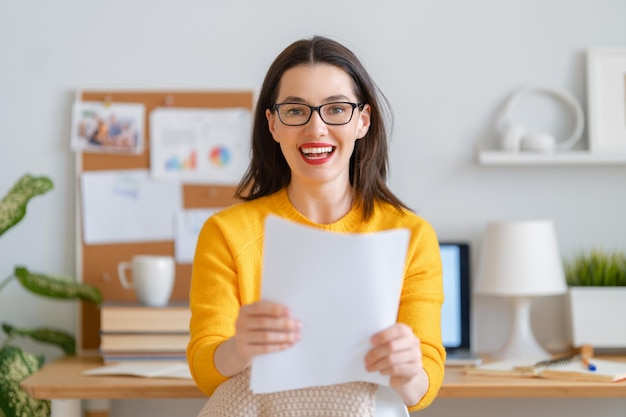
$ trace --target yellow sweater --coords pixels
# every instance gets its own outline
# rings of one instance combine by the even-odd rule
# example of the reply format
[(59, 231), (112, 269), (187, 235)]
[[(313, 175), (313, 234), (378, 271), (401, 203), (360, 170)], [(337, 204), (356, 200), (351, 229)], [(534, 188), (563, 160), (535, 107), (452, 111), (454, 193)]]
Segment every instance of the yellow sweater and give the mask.
[(368, 220), (363, 222), (361, 209), (354, 208), (338, 222), (325, 225), (313, 223), (301, 214), (290, 204), (285, 188), (273, 195), (235, 205), (216, 213), (207, 220), (199, 234), (192, 272), (190, 303), (192, 314), (190, 325), (191, 338), (187, 351), (191, 372), (198, 387), (208, 395), (212, 394), (216, 387), (227, 379), (216, 370), (213, 359), (216, 346), (235, 334), (235, 324), (240, 306), (259, 300), (261, 287), (262, 255), (265, 218), (270, 214), (323, 230), (339, 233), (362, 233), (405, 228), (411, 233), (405, 268), (404, 280), (397, 321), (410, 325), (421, 342), (424, 368), (429, 376), (430, 384), (428, 391), (420, 402), (408, 410), (413, 411), (424, 408), (434, 400), (443, 381), (445, 354), (441, 339), (440, 316), (443, 300), (442, 269), (437, 237), (431, 225), (415, 214), (407, 211), (402, 213), (387, 203), (376, 204), (373, 216)]

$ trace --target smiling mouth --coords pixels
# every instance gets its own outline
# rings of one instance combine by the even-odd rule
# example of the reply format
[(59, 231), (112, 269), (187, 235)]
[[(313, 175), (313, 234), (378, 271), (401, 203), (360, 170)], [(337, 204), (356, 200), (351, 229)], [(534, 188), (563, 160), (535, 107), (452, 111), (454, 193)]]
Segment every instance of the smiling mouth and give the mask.
[(336, 147), (330, 146), (323, 147), (318, 147), (300, 148), (300, 151), (303, 156), (308, 159), (320, 159), (325, 158), (331, 155), (334, 151)]

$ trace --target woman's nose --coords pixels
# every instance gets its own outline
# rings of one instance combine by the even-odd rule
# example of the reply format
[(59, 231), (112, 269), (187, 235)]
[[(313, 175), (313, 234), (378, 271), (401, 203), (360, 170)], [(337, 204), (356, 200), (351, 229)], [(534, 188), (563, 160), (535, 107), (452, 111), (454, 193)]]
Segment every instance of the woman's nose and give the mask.
[(306, 131), (309, 135), (317, 137), (321, 136), (326, 134), (328, 130), (327, 125), (322, 119), (318, 111), (314, 111), (310, 119), (306, 125)]

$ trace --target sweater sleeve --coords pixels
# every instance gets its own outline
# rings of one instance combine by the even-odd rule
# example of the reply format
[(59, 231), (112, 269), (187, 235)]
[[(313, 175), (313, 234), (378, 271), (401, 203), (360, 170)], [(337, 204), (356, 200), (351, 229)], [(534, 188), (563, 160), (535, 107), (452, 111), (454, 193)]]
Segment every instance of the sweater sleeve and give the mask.
[(417, 411), (430, 405), (437, 395), (444, 377), (445, 350), (443, 346), (441, 335), (441, 309), (443, 302), (442, 266), (438, 240), (434, 230), (428, 223), (424, 222), (417, 230), (413, 230), (407, 258), (407, 273), (404, 280), (398, 316), (398, 321), (409, 325), (420, 340), (423, 359), (423, 366), (429, 378), (429, 389), (419, 403), (409, 407), (409, 411)]
[(235, 263), (227, 241), (214, 218), (208, 218), (199, 234), (192, 270), (190, 301), (191, 316), (190, 325), (190, 340), (187, 350), (187, 356), (191, 372), (195, 382), (204, 393), (211, 395), (218, 385), (227, 379), (216, 369), (213, 359), (216, 348), (224, 341), (234, 335), (234, 327), (240, 305), (239, 290)]

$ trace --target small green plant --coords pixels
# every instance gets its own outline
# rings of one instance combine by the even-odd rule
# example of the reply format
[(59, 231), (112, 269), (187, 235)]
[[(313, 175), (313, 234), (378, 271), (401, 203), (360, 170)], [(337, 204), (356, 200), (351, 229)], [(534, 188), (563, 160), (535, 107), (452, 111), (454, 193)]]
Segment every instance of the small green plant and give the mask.
[[(75, 354), (75, 338), (66, 332), (48, 327), (20, 328), (2, 322), (1, 327), (7, 338), (0, 346), (0, 417), (49, 417), (51, 413), (50, 401), (31, 398), (20, 386), (21, 381), (39, 369), (44, 363), (43, 355), (32, 355), (12, 343), (18, 338), (25, 337), (41, 343), (51, 344), (58, 347), (67, 355)], [(100, 305), (102, 298), (101, 293), (96, 287), (66, 278), (31, 272), (25, 266), (16, 266), (12, 274), (0, 282), (0, 291), (12, 282), (17, 281), (27, 290), (36, 295), (63, 300), (82, 300)], [(26, 207), (31, 198), (45, 193), (54, 187), (52, 181), (46, 177), (34, 177), (25, 173), (0, 201), (0, 236), (18, 223), (26, 215)]]
[(568, 286), (626, 286), (626, 253), (617, 251), (612, 252), (598, 249), (593, 249), (588, 252), (583, 252), (573, 257), (571, 260), (564, 262), (564, 269)]

